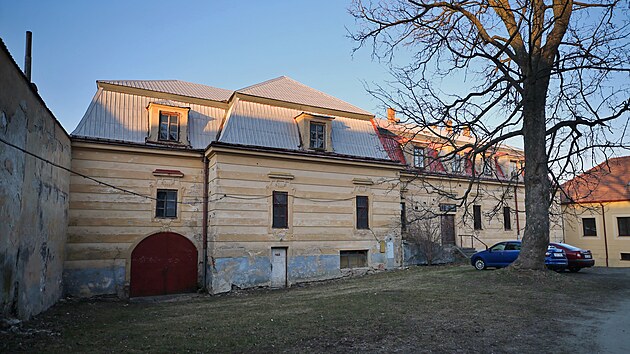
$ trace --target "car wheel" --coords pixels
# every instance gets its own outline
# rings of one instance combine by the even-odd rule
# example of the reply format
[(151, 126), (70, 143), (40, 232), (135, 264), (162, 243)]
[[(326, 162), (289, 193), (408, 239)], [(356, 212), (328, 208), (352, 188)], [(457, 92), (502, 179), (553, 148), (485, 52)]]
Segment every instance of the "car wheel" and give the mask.
[(573, 273), (576, 273), (580, 271), (580, 268), (569, 268), (569, 271)]
[(479, 258), (474, 262), (474, 267), (478, 270), (484, 270), (486, 267), (485, 261), (483, 259)]

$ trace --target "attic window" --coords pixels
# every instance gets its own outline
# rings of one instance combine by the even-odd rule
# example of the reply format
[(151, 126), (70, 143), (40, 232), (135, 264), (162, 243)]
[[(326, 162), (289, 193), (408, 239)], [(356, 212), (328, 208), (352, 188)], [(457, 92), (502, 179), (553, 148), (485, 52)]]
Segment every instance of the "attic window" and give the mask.
[(326, 144), (325, 145), (326, 139), (326, 128), (325, 124), (313, 122), (310, 122), (310, 133), (309, 135), (310, 139), (309, 148), (317, 150), (325, 150)]
[(158, 139), (161, 141), (170, 141), (179, 142), (179, 113), (160, 111), (159, 122), (159, 135)]
[(413, 157), (414, 167), (419, 168), (424, 168), (425, 166), (425, 157), (426, 151), (425, 153), (425, 148), (416, 146), (413, 150)]

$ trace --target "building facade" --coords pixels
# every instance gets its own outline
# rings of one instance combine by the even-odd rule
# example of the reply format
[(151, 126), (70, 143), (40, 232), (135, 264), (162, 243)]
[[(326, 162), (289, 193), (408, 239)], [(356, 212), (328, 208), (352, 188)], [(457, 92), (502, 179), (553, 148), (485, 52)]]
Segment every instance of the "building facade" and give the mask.
[[(97, 93), (72, 136), (72, 169), (81, 174), (71, 178), (68, 239), (64, 275), (67, 294), (85, 296), (116, 294), (123, 297), (166, 294), (205, 288), (212, 293), (259, 286), (282, 287), (301, 282), (334, 278), (371, 269), (392, 269), (404, 264), (403, 232), (412, 214), (419, 210), (435, 212), (444, 245), (479, 248), (502, 240), (519, 238), (524, 226), (523, 188), (520, 173), (521, 150), (501, 146), (492, 157), (493, 164), (487, 170), (475, 160), (439, 161), (443, 149), (430, 134), (416, 132), (410, 138), (394, 120), (377, 119), (373, 114), (284, 76), (245, 88), (231, 91), (176, 80), (148, 81), (97, 81)], [(469, 195), (467, 204), (456, 205), (463, 195)], [(475, 138), (462, 134), (461, 141)]]

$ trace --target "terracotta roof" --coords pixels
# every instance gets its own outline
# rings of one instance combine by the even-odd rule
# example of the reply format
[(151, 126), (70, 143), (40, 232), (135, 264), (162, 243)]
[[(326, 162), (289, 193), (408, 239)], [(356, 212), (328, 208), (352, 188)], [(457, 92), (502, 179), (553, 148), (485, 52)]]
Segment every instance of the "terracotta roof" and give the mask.
[(619, 201), (630, 200), (630, 156), (611, 158), (595, 167), (565, 183), (561, 186), (564, 191), (562, 197), (562, 203), (581, 203), (604, 202)]
[(248, 95), (315, 107), (325, 108), (340, 111), (373, 116), (373, 114), (344, 101), (312, 88), (286, 76), (282, 76), (238, 90), (236, 92)]

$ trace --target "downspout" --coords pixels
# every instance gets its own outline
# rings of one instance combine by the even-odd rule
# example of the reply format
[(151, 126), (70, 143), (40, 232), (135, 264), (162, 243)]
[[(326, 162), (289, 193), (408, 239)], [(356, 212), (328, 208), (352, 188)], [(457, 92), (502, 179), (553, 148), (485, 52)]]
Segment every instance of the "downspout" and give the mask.
[(515, 210), (517, 234), (517, 240), (521, 239), (520, 238), (520, 231), (519, 212), (518, 202), (517, 191), (517, 185), (515, 185), (514, 188), (514, 192)]
[(600, 204), (602, 212), (603, 226), (603, 232), (605, 249), (605, 253), (606, 267), (609, 267), (609, 257), (607, 241), (606, 221), (605, 220), (605, 208), (602, 202), (598, 203)]
[(209, 178), (209, 162), (208, 158), (204, 154), (203, 161), (204, 168), (203, 177), (203, 181), (204, 185), (203, 188), (202, 217), (202, 224), (203, 228), (202, 233), (203, 265), (203, 289), (207, 291), (207, 269), (208, 257), (207, 253), (208, 249), (208, 208)]

